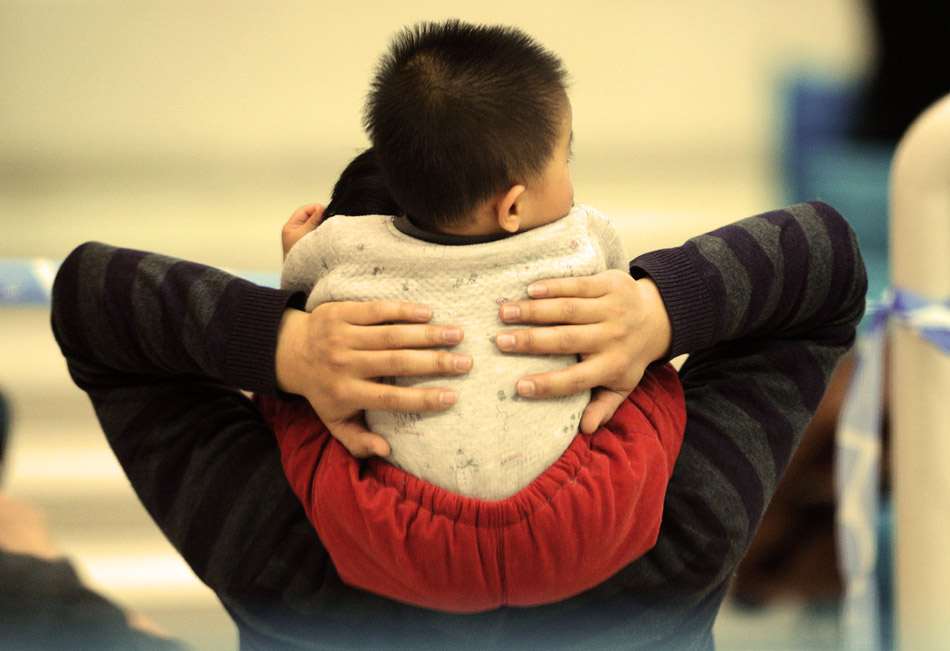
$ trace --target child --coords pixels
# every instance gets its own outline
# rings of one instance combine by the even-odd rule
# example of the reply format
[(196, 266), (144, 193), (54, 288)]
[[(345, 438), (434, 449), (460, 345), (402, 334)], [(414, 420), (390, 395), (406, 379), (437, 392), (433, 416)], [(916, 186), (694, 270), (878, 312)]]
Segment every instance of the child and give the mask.
[[(382, 176), (401, 214), (329, 219), (290, 249), (282, 276), (282, 287), (310, 291), (307, 310), (325, 301), (394, 299), (430, 304), (435, 320), (462, 325), (467, 337), (457, 349), (474, 357), (472, 372), (457, 380), (460, 398), (454, 408), (430, 414), (366, 413), (368, 426), (389, 440), (392, 466), (376, 459), (361, 469), (300, 406), (263, 405), (279, 439), (287, 474), (345, 581), (391, 597), (430, 607), (467, 611), (556, 600), (593, 586), (653, 546), (665, 489), (681, 441), (685, 417), (681, 388), (668, 367), (652, 371), (606, 428), (617, 435), (578, 436), (578, 425), (590, 392), (549, 400), (524, 400), (514, 390), (515, 378), (575, 364), (574, 357), (502, 356), (493, 343), (501, 303), (527, 298), (526, 286), (538, 278), (594, 274), (610, 267), (628, 271), (618, 234), (604, 217), (587, 207), (574, 207), (570, 176), (571, 114), (560, 61), (517, 30), (450, 23), (422, 25), (399, 36), (375, 79), (365, 118), (374, 147), (353, 162), (334, 189), (335, 200), (361, 171)], [(421, 380), (433, 386), (451, 386), (453, 379)], [(398, 378), (400, 384), (421, 383), (417, 378)]]

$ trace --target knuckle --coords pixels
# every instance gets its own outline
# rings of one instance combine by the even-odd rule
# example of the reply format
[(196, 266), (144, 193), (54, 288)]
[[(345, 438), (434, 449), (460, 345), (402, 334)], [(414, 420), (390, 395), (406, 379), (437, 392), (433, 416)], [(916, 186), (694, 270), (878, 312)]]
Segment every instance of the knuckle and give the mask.
[(563, 354), (568, 354), (578, 352), (577, 347), (577, 338), (573, 330), (569, 328), (559, 328), (555, 340), (557, 351)]
[(331, 350), (325, 357), (325, 362), (328, 369), (332, 372), (342, 372), (347, 366), (344, 356), (335, 350)]
[(529, 351), (534, 349), (537, 339), (534, 333), (530, 328), (513, 333), (514, 340), (515, 344), (513, 348), (517, 350)]
[(429, 411), (434, 411), (442, 409), (442, 405), (440, 397), (441, 393), (439, 390), (431, 390), (426, 392), (423, 401), (424, 408)]
[(381, 345), (385, 348), (395, 348), (399, 347), (400, 343), (399, 333), (395, 327), (388, 327), (381, 330)]
[(586, 380), (586, 375), (582, 373), (579, 373), (571, 376), (570, 380), (572, 391), (572, 393), (580, 392), (590, 387)]
[(415, 305), (410, 303), (400, 303), (395, 311), (395, 313), (391, 315), (390, 320), (394, 320), (402, 322), (414, 322), (418, 321)]
[(373, 322), (379, 322), (383, 317), (385, 308), (384, 304), (376, 302), (371, 302), (368, 309), (369, 315)]
[(563, 300), (561, 306), (562, 320), (568, 322), (574, 322), (579, 315), (579, 307), (576, 301), (568, 300)]
[(604, 340), (615, 345), (622, 343), (626, 339), (627, 333), (626, 329), (622, 327), (618, 327), (613, 327), (607, 328), (603, 335)]
[(335, 316), (336, 304), (332, 303), (324, 303), (315, 307), (311, 314), (309, 323), (311, 328), (323, 329)]
[(440, 352), (437, 357), (437, 369), (441, 372), (447, 373), (455, 371), (455, 356), (446, 352)]
[(340, 403), (344, 401), (346, 391), (344, 383), (339, 381), (331, 381), (326, 388), (327, 395), (336, 403)]
[(388, 364), (391, 375), (402, 375), (406, 373), (409, 367), (408, 355), (406, 351), (400, 350), (394, 350), (389, 352), (388, 357)]
[(344, 341), (342, 335), (338, 332), (328, 332), (323, 338), (323, 343), (322, 347), (332, 353), (336, 353), (343, 349), (344, 345)]
[(425, 326), (425, 338), (427, 345), (432, 346), (445, 345), (443, 337), (444, 328), (437, 326)]
[(399, 394), (394, 391), (385, 391), (380, 395), (382, 407), (387, 411), (398, 411), (401, 405)]
[(338, 370), (347, 368), (349, 365), (349, 356), (344, 348), (339, 345), (333, 345), (326, 350), (325, 357), (327, 365), (334, 369)]
[(607, 373), (610, 383), (616, 383), (622, 380), (626, 374), (627, 366), (623, 361), (615, 358), (608, 363)]
[(609, 300), (604, 302), (608, 319), (618, 320), (624, 318), (628, 312), (628, 307), (626, 303), (618, 300)]

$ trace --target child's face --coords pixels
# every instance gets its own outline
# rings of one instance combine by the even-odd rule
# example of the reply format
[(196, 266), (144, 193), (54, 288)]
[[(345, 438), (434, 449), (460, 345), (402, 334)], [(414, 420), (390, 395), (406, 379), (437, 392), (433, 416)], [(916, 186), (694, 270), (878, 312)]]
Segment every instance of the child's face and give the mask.
[(569, 102), (563, 116), (558, 140), (553, 155), (542, 172), (540, 177), (526, 186), (526, 192), (531, 194), (532, 209), (522, 216), (521, 230), (526, 230), (547, 224), (566, 216), (573, 206), (574, 192), (569, 165), (572, 143), (572, 112)]

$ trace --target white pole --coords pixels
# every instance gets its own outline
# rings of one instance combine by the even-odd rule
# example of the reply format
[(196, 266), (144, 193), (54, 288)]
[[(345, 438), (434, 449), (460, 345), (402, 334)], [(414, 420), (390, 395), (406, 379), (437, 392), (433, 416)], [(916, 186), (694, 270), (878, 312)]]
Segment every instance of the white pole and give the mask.
[[(902, 327), (897, 327), (892, 339), (891, 406), (894, 510), (895, 514), (895, 582), (897, 633), (901, 650), (950, 649), (950, 358)], [(930, 107), (915, 121), (898, 145), (891, 172), (891, 245), (893, 286), (908, 289), (936, 302), (950, 297), (950, 95)]]

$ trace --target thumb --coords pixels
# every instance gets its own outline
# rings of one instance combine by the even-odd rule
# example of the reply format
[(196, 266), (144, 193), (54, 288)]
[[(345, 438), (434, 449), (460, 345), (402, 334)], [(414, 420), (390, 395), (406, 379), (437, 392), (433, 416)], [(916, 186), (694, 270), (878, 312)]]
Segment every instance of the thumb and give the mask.
[(389, 455), (391, 451), (389, 444), (380, 436), (367, 429), (363, 420), (362, 413), (345, 420), (326, 423), (327, 428), (334, 437), (356, 458), (364, 458), (372, 456), (384, 457)]
[(593, 434), (598, 428), (609, 420), (629, 394), (622, 394), (610, 389), (599, 387), (593, 390), (592, 397), (582, 416), (580, 426), (581, 431), (586, 434)]

